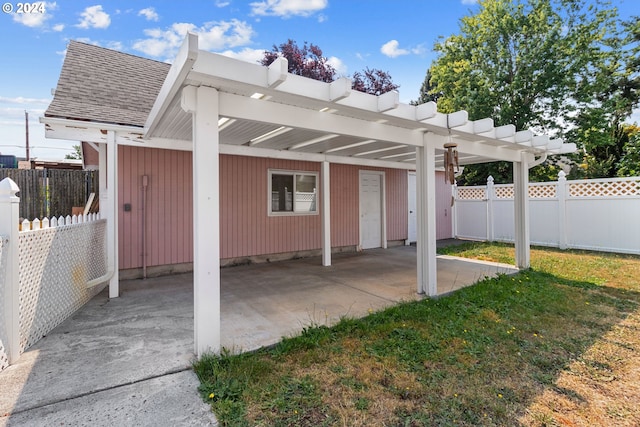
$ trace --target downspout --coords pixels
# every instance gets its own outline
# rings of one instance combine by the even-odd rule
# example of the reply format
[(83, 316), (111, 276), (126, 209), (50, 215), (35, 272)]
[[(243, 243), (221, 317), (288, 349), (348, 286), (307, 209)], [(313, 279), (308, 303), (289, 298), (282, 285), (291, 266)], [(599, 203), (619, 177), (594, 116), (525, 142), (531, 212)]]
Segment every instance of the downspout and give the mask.
[(142, 234), (142, 241), (143, 275), (143, 279), (147, 279), (147, 261), (146, 238), (146, 201), (148, 182), (148, 175), (143, 175), (142, 178)]
[(86, 288), (90, 288), (105, 282), (110, 281), (114, 274), (114, 269), (112, 265), (108, 265), (108, 270), (106, 274), (97, 278), (91, 280), (86, 283)]
[[(115, 163), (115, 155), (111, 159), (112, 164), (111, 171), (107, 171), (108, 157), (109, 157), (108, 148), (114, 149), (114, 147), (108, 147), (109, 143), (115, 145), (115, 132), (110, 130), (107, 134), (108, 143), (99, 145), (99, 171), (100, 206), (101, 218), (103, 209), (107, 220), (106, 241), (107, 265), (106, 274), (97, 278), (91, 280), (86, 283), (86, 287), (90, 288), (103, 283), (111, 281), (117, 272), (117, 244), (111, 244), (109, 240), (116, 237), (110, 234), (109, 221), (115, 221), (118, 212), (111, 212), (106, 208), (109, 203), (113, 204), (111, 199), (116, 197), (115, 186), (115, 174), (117, 174), (117, 166)], [(117, 230), (113, 233), (117, 236)]]

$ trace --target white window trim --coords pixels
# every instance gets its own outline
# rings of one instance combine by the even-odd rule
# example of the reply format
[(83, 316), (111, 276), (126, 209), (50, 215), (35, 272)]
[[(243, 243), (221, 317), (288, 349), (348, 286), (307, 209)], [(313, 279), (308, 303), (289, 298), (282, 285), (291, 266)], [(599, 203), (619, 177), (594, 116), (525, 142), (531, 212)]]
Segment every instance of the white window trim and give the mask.
[[(319, 173), (315, 171), (291, 170), (268, 169), (268, 181), (267, 204), (267, 213), (269, 217), (290, 216), (300, 216), (319, 215), (320, 211), (319, 206), (319, 191), (318, 187), (319, 183)], [(309, 175), (315, 177), (316, 187), (316, 209), (312, 212), (295, 212), (295, 205), (294, 206), (294, 211), (276, 212), (272, 211), (272, 174), (281, 175), (289, 175), (293, 176), (294, 187), (293, 191), (294, 197), (293, 203), (295, 204), (296, 180), (295, 175)]]

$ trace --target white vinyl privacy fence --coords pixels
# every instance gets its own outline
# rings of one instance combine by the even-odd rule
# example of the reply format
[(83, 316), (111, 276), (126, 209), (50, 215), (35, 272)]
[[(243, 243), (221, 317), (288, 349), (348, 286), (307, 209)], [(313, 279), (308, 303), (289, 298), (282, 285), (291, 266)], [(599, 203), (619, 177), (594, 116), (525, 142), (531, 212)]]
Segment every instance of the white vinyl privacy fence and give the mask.
[(104, 288), (108, 280), (106, 252), (106, 221), (99, 219), (97, 214), (28, 221), (19, 224), (18, 209), (17, 185), (8, 178), (0, 182), (0, 371), (15, 361), (18, 356), (63, 321)]
[[(530, 238), (532, 244), (552, 247), (596, 250), (623, 253), (640, 254), (640, 177), (584, 180), (566, 180), (564, 172), (560, 172), (558, 181), (529, 184)], [(494, 184), (491, 176), (486, 186), (460, 187), (455, 188), (454, 219), (454, 233), (457, 238), (510, 242), (514, 242), (514, 205), (512, 184)]]

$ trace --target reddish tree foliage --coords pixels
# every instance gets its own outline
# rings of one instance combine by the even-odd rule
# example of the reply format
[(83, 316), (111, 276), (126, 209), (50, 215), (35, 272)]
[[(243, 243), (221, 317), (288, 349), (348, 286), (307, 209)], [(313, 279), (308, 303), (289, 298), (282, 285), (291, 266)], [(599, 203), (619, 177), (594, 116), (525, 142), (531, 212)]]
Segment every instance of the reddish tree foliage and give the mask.
[[(278, 46), (274, 45), (272, 51), (265, 51), (264, 56), (259, 62), (262, 66), (269, 66), (280, 56), (287, 59), (289, 73), (325, 82), (333, 82), (336, 77), (336, 70), (328, 63), (328, 59), (322, 55), (322, 51), (317, 45), (304, 43), (302, 49), (294, 41), (290, 39), (286, 42)], [(397, 89), (399, 85), (394, 84), (389, 73), (376, 69), (367, 68), (361, 72), (354, 73), (352, 79), (352, 89), (375, 95), (379, 95)]]
[(380, 95), (387, 92), (395, 90), (400, 86), (393, 83), (392, 79), (389, 73), (376, 69), (371, 69), (367, 68), (361, 72), (354, 72), (352, 79), (352, 89), (375, 95)]
[(270, 65), (278, 56), (282, 56), (288, 60), (288, 72), (293, 74), (302, 76), (325, 82), (332, 82), (335, 77), (336, 71), (328, 62), (327, 58), (322, 56), (322, 51), (318, 46), (305, 42), (301, 49), (294, 41), (290, 39), (286, 42), (278, 46), (274, 45), (272, 51), (265, 51), (265, 57), (259, 62), (265, 66)]

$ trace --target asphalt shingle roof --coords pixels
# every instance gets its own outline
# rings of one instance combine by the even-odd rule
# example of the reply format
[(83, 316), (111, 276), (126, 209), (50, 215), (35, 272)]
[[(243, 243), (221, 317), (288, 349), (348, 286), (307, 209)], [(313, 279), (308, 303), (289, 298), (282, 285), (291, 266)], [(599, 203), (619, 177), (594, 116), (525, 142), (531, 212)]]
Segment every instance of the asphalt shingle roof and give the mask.
[(160, 90), (170, 68), (169, 64), (75, 41), (70, 41), (53, 100), (45, 112), (44, 116), (124, 125), (143, 126)]

